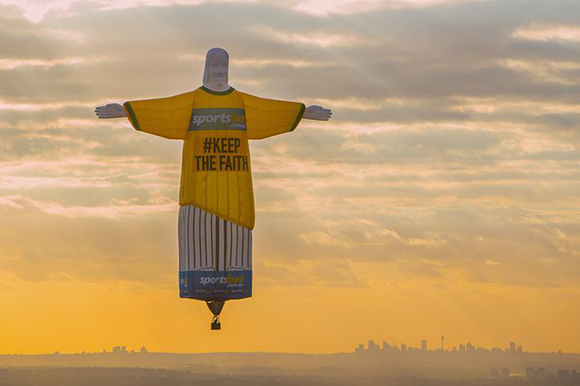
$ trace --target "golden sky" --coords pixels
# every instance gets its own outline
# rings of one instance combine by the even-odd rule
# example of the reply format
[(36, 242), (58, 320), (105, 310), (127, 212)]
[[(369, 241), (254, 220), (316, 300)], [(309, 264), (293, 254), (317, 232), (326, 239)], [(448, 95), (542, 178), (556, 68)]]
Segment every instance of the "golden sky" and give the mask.
[[(424, 337), (433, 348), (444, 333), (447, 347), (467, 342), (486, 347), (506, 347), (511, 339), (533, 351), (580, 351), (580, 151), (580, 3), (562, 0), (435, 1), (406, 0), (176, 1), (152, 0), (0, 1), (0, 353), (23, 353), (97, 351), (117, 345), (175, 352), (246, 351), (329, 352), (348, 351), (367, 339), (417, 346)], [(230, 52), (230, 83), (237, 89), (260, 96), (322, 105), (335, 111), (331, 123), (302, 122), (295, 132), (251, 144), (257, 214), (254, 238), (254, 297), (226, 304), (220, 333), (209, 331), (210, 314), (203, 303), (177, 298), (177, 204), (181, 143), (135, 132), (126, 120), (98, 121), (91, 110), (102, 103), (175, 95), (200, 86), (206, 50), (219, 45)]]

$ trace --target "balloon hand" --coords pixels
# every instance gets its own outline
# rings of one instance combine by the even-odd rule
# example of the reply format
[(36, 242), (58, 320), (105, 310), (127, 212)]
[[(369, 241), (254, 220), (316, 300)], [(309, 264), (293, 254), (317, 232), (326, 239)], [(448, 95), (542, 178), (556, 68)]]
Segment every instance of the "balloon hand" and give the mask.
[(332, 112), (330, 109), (326, 109), (320, 106), (314, 105), (306, 107), (303, 117), (305, 119), (324, 121), (328, 121), (332, 116)]
[(120, 118), (127, 116), (123, 106), (117, 103), (113, 103), (103, 106), (99, 106), (95, 108), (95, 113), (99, 119), (103, 119)]

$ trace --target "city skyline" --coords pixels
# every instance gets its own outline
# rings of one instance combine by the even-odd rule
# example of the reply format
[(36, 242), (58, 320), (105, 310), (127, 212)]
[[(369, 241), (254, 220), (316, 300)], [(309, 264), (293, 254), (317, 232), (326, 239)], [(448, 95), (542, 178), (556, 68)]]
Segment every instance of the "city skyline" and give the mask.
[[(438, 352), (445, 352), (449, 353), (454, 352), (469, 352), (481, 350), (486, 351), (508, 353), (514, 354), (529, 353), (525, 351), (522, 345), (517, 345), (516, 342), (510, 341), (506, 347), (497, 346), (489, 347), (477, 346), (468, 341), (459, 344), (450, 348), (445, 348), (434, 346), (429, 348), (427, 339), (422, 339), (416, 347), (406, 343), (389, 343), (386, 339), (378, 343), (373, 340), (368, 340), (366, 350), (364, 344), (365, 343), (357, 345), (354, 352), (358, 353), (366, 351), (398, 351), (402, 353), (405, 352)], [(553, 351), (539, 352), (531, 352), (534, 353), (547, 353), (551, 354), (556, 353), (563, 354), (561, 350), (558, 349)], [(580, 355), (580, 353), (573, 352), (569, 352), (564, 354)]]
[[(551, 351), (526, 351), (523, 346), (509, 340), (507, 345), (501, 346), (486, 347), (475, 344), (468, 340), (459, 343), (450, 347), (443, 348), (437, 345), (429, 345), (428, 339), (416, 339), (416, 345), (405, 342), (389, 339), (384, 339), (378, 340), (370, 339), (355, 346), (354, 353), (366, 351), (384, 351), (417, 352), (425, 351), (434, 352), (468, 352), (481, 350), (486, 351), (516, 354), (527, 353), (558, 354), (568, 354), (580, 356), (580, 352), (564, 352), (558, 348)], [(113, 345), (109, 352), (106, 348), (93, 351), (84, 350), (76, 352), (65, 352), (58, 349), (38, 354), (39, 355), (64, 354), (86, 354), (109, 353), (161, 353), (165, 351), (153, 351), (148, 349), (146, 345), (138, 345), (133, 348), (126, 345)], [(326, 354), (337, 354), (353, 352), (352, 350), (345, 349), (332, 353)], [(38, 355), (36, 354), (16, 353), (10, 353), (0, 354), (1, 355)], [(217, 352), (203, 352), (187, 351), (180, 354), (189, 353), (196, 354), (213, 353)], [(298, 352), (294, 353), (287, 354), (308, 354)], [(277, 353), (275, 350), (271, 353)], [(313, 353), (316, 354), (324, 354), (322, 353)], [(180, 352), (172, 352), (178, 354)]]
[(94, 369), (105, 374), (110, 368), (175, 370), (200, 377), (236, 374), (235, 378), (262, 375), (289, 377), (301, 373), (300, 380), (305, 376), (314, 376), (327, 381), (337, 377), (342, 381), (367, 379), (367, 384), (376, 384), (381, 377), (390, 382), (403, 378), (414, 384), (418, 382), (463, 381), (463, 385), (476, 380), (495, 381), (507, 381), (515, 379), (524, 382), (555, 382), (580, 380), (580, 354), (556, 352), (527, 352), (514, 342), (503, 348), (483, 348), (467, 343), (458, 348), (447, 350), (440, 348), (429, 349), (425, 339), (417, 346), (402, 344), (395, 346), (384, 341), (379, 345), (370, 340), (365, 348), (362, 344), (353, 351), (330, 354), (316, 354), (252, 352), (178, 353), (149, 351), (146, 347), (136, 348), (117, 346), (97, 352), (67, 353), (56, 352), (38, 355), (0, 355), (0, 380), (5, 369), (32, 368), (39, 369), (46, 368), (79, 369)]

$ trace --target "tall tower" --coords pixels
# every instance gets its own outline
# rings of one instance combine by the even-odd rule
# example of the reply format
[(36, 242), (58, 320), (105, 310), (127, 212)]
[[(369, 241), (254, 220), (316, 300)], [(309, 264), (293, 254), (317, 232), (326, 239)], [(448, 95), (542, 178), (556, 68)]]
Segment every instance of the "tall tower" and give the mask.
[(516, 344), (512, 341), (510, 341), (510, 347), (509, 351), (512, 353), (515, 353), (516, 351)]
[(444, 348), (444, 335), (441, 335), (441, 349), (443, 352)]
[(427, 342), (424, 338), (421, 342), (421, 349), (422, 351), (426, 351), (427, 349)]

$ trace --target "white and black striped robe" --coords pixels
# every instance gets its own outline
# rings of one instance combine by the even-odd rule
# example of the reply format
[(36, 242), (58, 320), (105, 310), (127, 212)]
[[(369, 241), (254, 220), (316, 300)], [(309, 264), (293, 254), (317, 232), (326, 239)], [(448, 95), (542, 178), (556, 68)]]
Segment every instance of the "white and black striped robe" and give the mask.
[(252, 231), (246, 228), (221, 218), (204, 210), (191, 205), (180, 206), (178, 231), (179, 235), (179, 272), (196, 271), (236, 271), (252, 269)]

